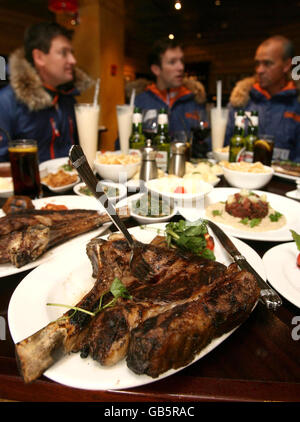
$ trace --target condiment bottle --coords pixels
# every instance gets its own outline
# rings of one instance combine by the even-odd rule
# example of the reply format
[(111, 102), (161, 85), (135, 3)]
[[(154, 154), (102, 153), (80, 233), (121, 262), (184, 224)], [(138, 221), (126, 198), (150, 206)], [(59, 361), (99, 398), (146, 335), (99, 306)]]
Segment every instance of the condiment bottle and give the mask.
[(156, 162), (156, 155), (157, 151), (156, 150), (151, 144), (151, 140), (147, 138), (146, 142), (146, 146), (145, 147), (141, 149), (142, 159), (141, 167), (140, 172), (140, 179), (146, 181), (157, 178), (158, 174)]
[(171, 174), (175, 175), (179, 177), (183, 177), (185, 173), (186, 155), (186, 145), (187, 144), (179, 142), (181, 143), (175, 143), (171, 144), (171, 154), (169, 166), (168, 171), (169, 174)]

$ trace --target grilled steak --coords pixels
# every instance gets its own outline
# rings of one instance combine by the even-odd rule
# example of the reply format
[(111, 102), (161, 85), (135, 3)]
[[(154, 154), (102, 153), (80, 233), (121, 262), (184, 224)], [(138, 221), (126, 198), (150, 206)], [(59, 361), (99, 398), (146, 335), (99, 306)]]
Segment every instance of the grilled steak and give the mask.
[(190, 363), (201, 350), (216, 337), (232, 329), (245, 320), (251, 311), (259, 295), (259, 289), (253, 276), (245, 271), (239, 271), (234, 264), (235, 272), (230, 268), (228, 273), (212, 284), (202, 297), (194, 301), (186, 302), (156, 316), (148, 319), (131, 332), (127, 358), (127, 366), (137, 374), (146, 374), (154, 378), (172, 368), (176, 369)]
[[(183, 360), (176, 358), (175, 362), (167, 355), (165, 364), (163, 356), (160, 358), (164, 368), (176, 365), (181, 366), (181, 362), (191, 361), (200, 348), (220, 333), (240, 323), (249, 313), (258, 296), (256, 284), (251, 275), (237, 270), (236, 266), (227, 267), (220, 263), (187, 253), (183, 254), (175, 249), (168, 249), (160, 239), (144, 246), (143, 257), (153, 268), (155, 276), (151, 283), (146, 284), (132, 276), (129, 267), (130, 250), (126, 241), (121, 235), (112, 235), (108, 241), (93, 239), (87, 246), (87, 253), (92, 264), (92, 271), (96, 280), (92, 290), (75, 306), (94, 312), (98, 309), (99, 301), (108, 304), (112, 298), (110, 288), (116, 276), (120, 279), (131, 296), (131, 299), (118, 298), (114, 306), (97, 313), (92, 317), (81, 312), (71, 316), (71, 311), (65, 314), (65, 318), (52, 323), (32, 336), (16, 344), (16, 351), (25, 382), (29, 382), (40, 376), (58, 357), (53, 351), (59, 350), (61, 354), (81, 351), (85, 356), (89, 355), (103, 365), (112, 365), (128, 355), (128, 366), (138, 373), (145, 373), (155, 377), (161, 372), (150, 362), (152, 352), (156, 357), (155, 350), (150, 350), (151, 337), (156, 330), (159, 334), (158, 339), (164, 352), (172, 337), (166, 333), (162, 336), (163, 326), (175, 333), (176, 326), (178, 342), (173, 338), (174, 351), (178, 356), (180, 343), (185, 337), (185, 333), (197, 332), (198, 339), (194, 348), (187, 345)], [(143, 346), (139, 347), (145, 335), (145, 355), (140, 351)], [(36, 356), (41, 356), (40, 362), (36, 362)]]
[[(100, 215), (98, 211), (90, 210), (82, 210), (26, 210), (14, 213), (0, 218), (0, 264), (10, 263), (19, 268), (35, 260), (52, 247), (56, 246), (79, 235), (90, 231), (99, 227), (104, 223), (110, 220), (109, 216), (105, 213)], [(129, 216), (127, 208), (120, 209), (120, 218), (128, 218)]]

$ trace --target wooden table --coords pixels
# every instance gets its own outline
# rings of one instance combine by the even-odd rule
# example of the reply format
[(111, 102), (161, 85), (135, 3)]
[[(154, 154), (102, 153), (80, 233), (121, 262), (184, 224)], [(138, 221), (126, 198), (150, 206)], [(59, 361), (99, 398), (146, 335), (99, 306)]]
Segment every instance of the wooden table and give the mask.
[[(259, 303), (247, 321), (219, 346), (199, 361), (171, 376), (144, 386), (117, 391), (99, 391), (79, 390), (58, 384), (44, 377), (26, 386), (18, 373), (14, 352), (14, 347), (7, 324), (7, 313), (9, 301), (15, 288), (29, 271), (0, 279), (0, 316), (6, 320), (6, 340), (0, 339), (0, 398), (21, 401), (66, 401), (133, 402), (197, 402), (204, 401), (227, 402), (238, 401), (242, 402), (263, 401), (300, 402), (300, 340), (296, 341), (292, 338), (293, 316), (300, 316), (300, 309), (283, 299), (283, 306), (274, 314)], [(295, 183), (274, 177), (265, 190), (281, 195), (290, 190), (295, 189)], [(276, 244), (271, 242), (245, 241), (261, 255)], [(228, 186), (223, 179), (220, 186)]]

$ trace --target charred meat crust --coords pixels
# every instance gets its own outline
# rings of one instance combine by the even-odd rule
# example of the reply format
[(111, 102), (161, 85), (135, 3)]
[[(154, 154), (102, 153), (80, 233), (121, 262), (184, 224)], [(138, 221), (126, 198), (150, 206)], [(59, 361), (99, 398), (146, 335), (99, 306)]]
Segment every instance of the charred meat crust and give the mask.
[(210, 289), (199, 299), (179, 305), (170, 310), (149, 319), (134, 329), (131, 333), (127, 357), (127, 365), (134, 372), (138, 374), (146, 374), (154, 378), (172, 368), (176, 369), (190, 363), (201, 350), (215, 338), (224, 333), (229, 331), (244, 321), (251, 311), (259, 296), (259, 289), (253, 276), (245, 271), (238, 271), (234, 273), (230, 269), (230, 277), (221, 278), (211, 285)]

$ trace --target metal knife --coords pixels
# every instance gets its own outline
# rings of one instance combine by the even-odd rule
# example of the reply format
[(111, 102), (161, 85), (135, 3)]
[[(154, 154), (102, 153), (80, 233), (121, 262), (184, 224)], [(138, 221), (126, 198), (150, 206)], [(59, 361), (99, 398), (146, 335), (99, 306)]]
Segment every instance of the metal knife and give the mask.
[(240, 268), (248, 271), (254, 275), (261, 290), (260, 295), (260, 300), (265, 304), (268, 309), (276, 310), (282, 305), (282, 301), (278, 294), (271, 288), (267, 282), (262, 279), (262, 278), (249, 263), (243, 255), (239, 251), (222, 229), (210, 220), (204, 220), (205, 222), (211, 229), (220, 241), (222, 245), (231, 256), (235, 262), (239, 265)]

